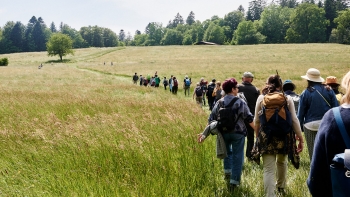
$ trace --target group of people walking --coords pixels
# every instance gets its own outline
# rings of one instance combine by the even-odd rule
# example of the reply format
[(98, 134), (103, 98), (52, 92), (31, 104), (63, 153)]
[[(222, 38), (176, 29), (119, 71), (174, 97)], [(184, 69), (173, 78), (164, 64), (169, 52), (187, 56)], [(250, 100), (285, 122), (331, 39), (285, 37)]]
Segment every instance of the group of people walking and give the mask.
[[(219, 158), (223, 158), (223, 163), (225, 178), (229, 191), (233, 192), (240, 183), (244, 159), (244, 152), (245, 136), (247, 136), (247, 146), (245, 154), (248, 160), (259, 163), (261, 157), (263, 164), (263, 176), (264, 190), (267, 197), (276, 196), (276, 193), (284, 193), (287, 181), (287, 164), (289, 159), (295, 168), (299, 168), (300, 154), (303, 150), (304, 144), (303, 131), (305, 136), (311, 163), (309, 177), (307, 181), (310, 192), (313, 196), (332, 196), (332, 187), (330, 171), (329, 167), (335, 154), (343, 152), (346, 147), (335, 121), (334, 115), (331, 109), (339, 106), (340, 112), (348, 135), (350, 135), (350, 72), (345, 75), (342, 82), (342, 87), (346, 90), (345, 95), (339, 92), (339, 84), (334, 76), (328, 76), (325, 81), (321, 76), (320, 71), (311, 67), (301, 78), (307, 80), (307, 88), (299, 95), (294, 92), (296, 88), (294, 83), (290, 80), (282, 81), (281, 77), (277, 74), (269, 76), (266, 81), (266, 85), (261, 91), (252, 84), (254, 76), (251, 72), (244, 72), (240, 85), (234, 78), (226, 79), (222, 84), (220, 95), (216, 101), (208, 100), (210, 112), (206, 129), (198, 137), (198, 143), (203, 142), (210, 133), (217, 134), (217, 150), (223, 150), (224, 157), (218, 155)], [(224, 117), (228, 109), (231, 113), (230, 121), (234, 126), (224, 130), (222, 125), (226, 124)], [(201, 87), (201, 81), (196, 85)], [(215, 83), (214, 79), (211, 84)]]

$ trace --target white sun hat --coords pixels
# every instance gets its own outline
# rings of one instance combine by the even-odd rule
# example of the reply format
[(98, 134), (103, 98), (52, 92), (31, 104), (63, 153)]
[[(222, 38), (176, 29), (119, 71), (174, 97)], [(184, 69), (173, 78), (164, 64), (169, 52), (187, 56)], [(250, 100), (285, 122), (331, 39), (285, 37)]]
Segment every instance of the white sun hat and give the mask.
[(310, 81), (317, 82), (322, 82), (320, 83), (324, 82), (324, 79), (320, 76), (320, 72), (319, 70), (314, 68), (311, 68), (307, 70), (306, 75), (300, 77), (306, 79)]

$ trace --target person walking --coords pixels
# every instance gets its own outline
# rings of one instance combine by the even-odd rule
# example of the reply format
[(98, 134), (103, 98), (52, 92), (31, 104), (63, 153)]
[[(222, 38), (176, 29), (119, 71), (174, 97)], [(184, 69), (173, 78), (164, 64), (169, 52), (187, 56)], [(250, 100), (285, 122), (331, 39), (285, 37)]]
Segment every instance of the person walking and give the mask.
[[(247, 130), (244, 123), (245, 121), (249, 122), (251, 127), (254, 127), (253, 122), (253, 116), (250, 112), (248, 107), (244, 101), (236, 97), (238, 90), (237, 86), (237, 82), (234, 78), (230, 78), (225, 80), (222, 86), (224, 91), (225, 91), (226, 95), (216, 103), (208, 119), (208, 125), (213, 121), (218, 120), (219, 110), (223, 107), (228, 107), (234, 118), (232, 118), (230, 122), (235, 124), (233, 129), (225, 131), (219, 129), (219, 130), (223, 137), (226, 146), (227, 156), (224, 160), (224, 168), (225, 178), (228, 182), (228, 188), (230, 192), (233, 192), (236, 187), (240, 184), (242, 172), (244, 153), (244, 149), (245, 137)], [(197, 142), (202, 142), (204, 138), (200, 135)]]
[(298, 112), (297, 116), (299, 120), (301, 128), (304, 132), (307, 144), (309, 155), (310, 161), (313, 154), (314, 140), (318, 130), (320, 122), (324, 114), (330, 109), (339, 105), (335, 96), (334, 91), (322, 84), (324, 80), (321, 76), (320, 71), (314, 68), (307, 69), (306, 75), (300, 77), (307, 80), (307, 88), (301, 93), (299, 103)]
[(158, 76), (159, 75), (155, 75), (154, 79), (155, 83), (155, 87), (158, 88), (161, 80), (160, 79)]
[(183, 84), (185, 96), (186, 96), (186, 92), (187, 92), (187, 96), (191, 95), (190, 94), (190, 86), (192, 82), (191, 83), (191, 78), (187, 78), (189, 77), (186, 75), (184, 80), (184, 84)]
[(222, 94), (220, 93), (222, 93), (221, 82), (219, 81), (217, 81), (216, 84), (214, 91), (213, 91), (212, 95), (214, 98), (214, 103), (212, 104), (216, 105), (215, 104), (218, 100), (222, 98)]
[(139, 83), (141, 87), (143, 84), (143, 82), (144, 78), (141, 74), (140, 77), (140, 83)]
[[(289, 145), (290, 138), (295, 137), (299, 142), (296, 152), (300, 153), (303, 149), (303, 144), (304, 142), (300, 126), (295, 112), (293, 100), (288, 96), (286, 96), (280, 92), (282, 88), (282, 82), (279, 75), (273, 75), (268, 78), (265, 88), (262, 90), (262, 94), (258, 98), (256, 104), (254, 119), (255, 129), (256, 143), (254, 147), (262, 157), (263, 163), (263, 178), (265, 195), (268, 197), (276, 197), (275, 190), (276, 188), (278, 192), (283, 193), (286, 186), (288, 154), (293, 148)], [(278, 136), (271, 131), (262, 126), (259, 116), (265, 113), (269, 108), (265, 108), (264, 113), (262, 110), (264, 106), (270, 103), (275, 105), (280, 106), (279, 102), (286, 103), (291, 115), (292, 128), (295, 134), (291, 133), (286, 134), (283, 136)], [(281, 108), (278, 113), (279, 114), (284, 111), (286, 116), (286, 110)], [(278, 132), (284, 132), (279, 130)]]
[(346, 131), (346, 135), (350, 136), (350, 71), (342, 79), (341, 85), (345, 90), (345, 94), (342, 98), (342, 105), (326, 112), (321, 120), (320, 126), (317, 134), (315, 140), (314, 150), (311, 162), (309, 175), (307, 180), (307, 184), (310, 192), (312, 196), (316, 197), (327, 196), (332, 196), (332, 187), (330, 166), (333, 158), (335, 154), (344, 153), (344, 150), (347, 148), (345, 143), (337, 123), (334, 111), (340, 113), (340, 118), (343, 122)]
[(178, 88), (178, 81), (174, 75), (173, 79), (173, 83), (172, 92), (173, 94), (177, 94)]
[[(250, 72), (244, 72), (242, 78), (242, 83), (238, 85), (238, 92), (243, 94), (247, 102), (247, 104), (251, 113), (254, 114), (255, 110), (256, 102), (260, 94), (260, 92), (257, 87), (256, 87), (252, 84), (254, 77), (254, 75)], [(247, 143), (245, 155), (248, 160), (250, 160), (252, 155), (251, 154), (254, 144), (254, 128), (248, 127), (249, 123), (244, 123), (246, 124), (247, 132)]]
[(337, 78), (334, 76), (328, 76), (326, 79), (326, 80), (325, 84), (331, 87), (335, 94), (339, 105), (340, 103), (341, 105), (341, 100), (344, 94), (343, 93), (339, 91), (339, 87), (340, 85), (341, 84), (337, 83)]
[(197, 83), (192, 98), (193, 96), (193, 100), (195, 99), (197, 104), (201, 107), (202, 107), (202, 103), (203, 99), (202, 100), (203, 95), (203, 91), (200, 85), (200, 83)]
[(173, 75), (171, 75), (171, 77), (169, 79), (169, 88), (170, 92), (172, 92), (173, 82)]
[(206, 95), (208, 102), (210, 112), (212, 110), (215, 97), (212, 96), (214, 90), (216, 85), (215, 86), (216, 79), (211, 79), (213, 80), (209, 83)]
[(164, 89), (166, 90), (166, 88), (168, 85), (168, 79), (167, 81), (166, 77), (164, 77), (163, 82)]
[(203, 97), (202, 95), (203, 100), (203, 104), (205, 107), (206, 103), (206, 98), (205, 100), (206, 96), (205, 97), (207, 90), (207, 81), (204, 80), (204, 78), (201, 78), (200, 85), (202, 89), (203, 93)]
[(285, 94), (290, 96), (293, 100), (294, 101), (294, 105), (296, 113), (298, 112), (298, 108), (299, 104), (300, 96), (293, 91), (297, 88), (296, 87), (295, 84), (290, 80), (286, 80), (283, 84), (282, 88)]
[(140, 79), (139, 78), (137, 74), (136, 72), (133, 77), (133, 83), (136, 84), (138, 83), (136, 82)]

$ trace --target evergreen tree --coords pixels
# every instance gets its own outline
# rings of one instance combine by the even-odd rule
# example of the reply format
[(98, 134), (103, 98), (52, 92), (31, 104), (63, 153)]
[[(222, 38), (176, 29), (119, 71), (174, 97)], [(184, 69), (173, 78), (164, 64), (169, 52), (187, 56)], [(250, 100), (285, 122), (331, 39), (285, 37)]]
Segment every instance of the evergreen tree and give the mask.
[(250, 21), (259, 20), (260, 18), (260, 16), (263, 11), (265, 6), (266, 6), (266, 0), (254, 0), (250, 2), (249, 1), (249, 6), (247, 16), (247, 20), (252, 20)]
[(186, 20), (186, 22), (188, 25), (192, 25), (195, 21), (195, 15), (193, 11), (192, 10)]
[(323, 7), (323, 4), (321, 0), (318, 2), (318, 7), (321, 8)]
[(123, 42), (125, 41), (125, 37), (126, 37), (125, 33), (123, 29), (121, 29), (119, 33), (119, 39), (122, 43)]
[(244, 15), (245, 11), (245, 10), (243, 6), (241, 5), (240, 5), (237, 10), (243, 13)]
[(92, 46), (97, 47), (104, 47), (103, 38), (102, 39), (103, 32), (101, 28), (97, 26), (94, 26), (92, 29)]
[(140, 35), (141, 33), (141, 31), (137, 30), (135, 31), (135, 35)]
[(337, 15), (336, 10), (336, 2), (333, 0), (325, 0), (324, 7), (326, 19), (328, 19), (330, 23), (329, 24), (327, 27), (326, 34), (326, 39), (328, 40), (330, 35), (333, 28), (335, 28), (334, 17), (335, 19)]
[(184, 24), (184, 21), (182, 16), (178, 13), (177, 14), (174, 19), (173, 22), (173, 26), (174, 28), (178, 26), (176, 25), (183, 24)]
[(337, 0), (335, 1), (336, 3), (336, 9), (337, 11), (341, 11), (346, 9), (349, 8), (350, 4), (350, 0)]
[(14, 51), (11, 52), (19, 52), (23, 51), (24, 37), (25, 26), (20, 22), (16, 22), (16, 23), (12, 29), (11, 32), (10, 37), (11, 43), (12, 41), (12, 46), (14, 47)]
[(57, 32), (56, 27), (53, 21), (50, 25), (50, 29), (52, 33), (53, 33)]
[(32, 16), (32, 17), (29, 21), (26, 27), (25, 33), (24, 44), (24, 52), (30, 52), (35, 51), (36, 47), (35, 43), (33, 39), (32, 33), (33, 29), (34, 26), (37, 21), (36, 17), (34, 16)]
[(35, 44), (35, 51), (45, 51), (46, 49), (46, 44), (44, 30), (42, 23), (43, 23), (43, 21), (40, 16), (39, 18), (41, 19), (39, 22), (39, 20), (35, 23), (33, 28), (32, 33), (33, 40)]

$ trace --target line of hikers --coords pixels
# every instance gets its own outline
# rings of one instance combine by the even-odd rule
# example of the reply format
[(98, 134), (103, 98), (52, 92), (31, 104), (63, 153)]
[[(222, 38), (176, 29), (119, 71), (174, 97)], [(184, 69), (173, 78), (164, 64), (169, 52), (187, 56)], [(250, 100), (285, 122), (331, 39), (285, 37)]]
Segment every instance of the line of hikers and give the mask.
[[(252, 84), (254, 76), (251, 72), (244, 72), (241, 85), (233, 78), (226, 79), (222, 85), (220, 93), (221, 97), (209, 107), (212, 111), (209, 117), (207, 126), (203, 132), (198, 135), (198, 143), (202, 142), (211, 134), (217, 135), (216, 153), (218, 158), (223, 159), (224, 175), (229, 192), (234, 192), (240, 183), (242, 173), (245, 138), (247, 135), (247, 145), (245, 154), (248, 160), (260, 164), (261, 157), (263, 164), (263, 179), (265, 195), (269, 197), (284, 194), (287, 183), (287, 167), (288, 159), (297, 170), (300, 164), (300, 154), (304, 147), (303, 131), (306, 139), (311, 163), (309, 176), (307, 182), (310, 193), (314, 196), (331, 196), (338, 192), (350, 194), (350, 191), (341, 190), (348, 187), (339, 187), (334, 188), (332, 183), (330, 165), (335, 154), (344, 152), (346, 141), (339, 130), (331, 109), (343, 103), (340, 109), (340, 119), (343, 119), (347, 135), (350, 135), (350, 72), (343, 78), (342, 86), (347, 90), (345, 95), (339, 92), (339, 85), (334, 76), (329, 76), (324, 80), (317, 69), (311, 68), (300, 78), (307, 79), (307, 87), (300, 96), (295, 93), (296, 86), (290, 79), (283, 82), (278, 74), (269, 76), (264, 87), (261, 92)], [(347, 172), (342, 163), (342, 171)], [(196, 96), (196, 101), (201, 102), (200, 98)], [(201, 81), (196, 86), (201, 88)], [(211, 84), (216, 83), (213, 79)], [(348, 169), (350, 174), (350, 165)], [(344, 173), (341, 174), (345, 178)]]

